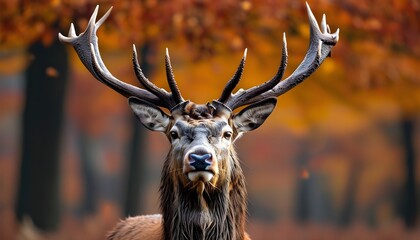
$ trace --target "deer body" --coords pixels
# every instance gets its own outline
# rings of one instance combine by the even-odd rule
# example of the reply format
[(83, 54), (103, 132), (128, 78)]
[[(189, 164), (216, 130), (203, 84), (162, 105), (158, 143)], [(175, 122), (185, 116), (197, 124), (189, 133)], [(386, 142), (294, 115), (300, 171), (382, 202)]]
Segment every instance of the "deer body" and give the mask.
[[(303, 61), (291, 76), (281, 82), (287, 62), (286, 40), (283, 36), (283, 51), (281, 63), (277, 73), (272, 79), (249, 89), (232, 92), (240, 80), (246, 59), (246, 50), (238, 68), (218, 99), (203, 105), (184, 100), (176, 84), (167, 50), (166, 55), (166, 67), (168, 82), (171, 92), (161, 89), (149, 81), (143, 74), (138, 63), (136, 50), (133, 45), (133, 59), (135, 74), (144, 88), (135, 87), (118, 80), (107, 70), (100, 56), (96, 31), (109, 15), (110, 10), (97, 22), (96, 17), (98, 8), (95, 9), (85, 32), (77, 36), (72, 24), (67, 38), (59, 33), (60, 40), (73, 45), (81, 60), (93, 76), (127, 98), (130, 106), (142, 124), (150, 130), (165, 133), (171, 145), (162, 170), (160, 189), (160, 201), (161, 215), (149, 215), (130, 218), (120, 222), (106, 238), (110, 240), (132, 240), (136, 239), (149, 240), (155, 239), (164, 240), (243, 240), (251, 239), (245, 231), (247, 194), (243, 172), (233, 146), (234, 142), (244, 133), (251, 131), (261, 126), (274, 109), (276, 104), (276, 97), (288, 91), (312, 74), (330, 54), (332, 47), (338, 42), (338, 32), (331, 34), (324, 15), (320, 29), (308, 5), (308, 13), (310, 21), (311, 38), (308, 51)], [(247, 106), (238, 112), (233, 112), (241, 106)], [(170, 114), (165, 113), (161, 108), (170, 109)]]
[(133, 240), (162, 240), (163, 238), (162, 220), (162, 216), (158, 214), (154, 215), (145, 215), (133, 217), (128, 218), (123, 221), (119, 222), (112, 232), (108, 234), (107, 239)]
[[(162, 216), (158, 214), (156, 215), (145, 215), (133, 217), (128, 218), (123, 221), (119, 222), (112, 232), (108, 235), (108, 239), (133, 240), (160, 240), (164, 239), (162, 233), (163, 233)], [(245, 232), (244, 240), (250, 240), (249, 236)]]

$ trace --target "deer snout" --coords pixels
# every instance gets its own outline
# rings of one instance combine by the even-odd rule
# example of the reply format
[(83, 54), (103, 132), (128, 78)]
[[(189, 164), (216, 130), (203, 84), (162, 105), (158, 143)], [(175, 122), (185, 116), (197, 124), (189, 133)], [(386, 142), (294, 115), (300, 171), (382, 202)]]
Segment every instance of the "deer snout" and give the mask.
[(189, 156), (189, 164), (197, 171), (202, 171), (206, 170), (207, 167), (211, 165), (212, 161), (212, 154), (208, 153), (190, 153)]
[(184, 172), (187, 176), (190, 181), (195, 182), (200, 181), (204, 182), (208, 182), (212, 180), (214, 176), (218, 172), (217, 165), (215, 165), (216, 160), (214, 154), (206, 149), (202, 148), (194, 148), (190, 152), (186, 154), (186, 157), (184, 161)]

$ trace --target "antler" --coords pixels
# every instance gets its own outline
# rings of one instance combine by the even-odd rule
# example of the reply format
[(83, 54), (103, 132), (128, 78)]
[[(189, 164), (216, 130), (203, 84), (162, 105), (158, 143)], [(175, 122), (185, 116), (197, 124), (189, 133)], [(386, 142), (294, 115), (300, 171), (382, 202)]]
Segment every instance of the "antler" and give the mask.
[[(335, 33), (331, 34), (330, 29), (326, 22), (326, 17), (324, 13), (321, 23), (321, 31), (315, 18), (308, 4), (306, 2), (310, 26), (310, 43), (306, 54), (302, 62), (297, 68), (289, 77), (282, 81), (280, 81), (283, 76), (287, 63), (287, 46), (285, 34), (283, 36), (283, 44), (281, 64), (275, 76), (270, 80), (262, 84), (246, 90), (241, 89), (234, 94), (231, 94), (233, 88), (231, 84), (232, 80), (229, 81), (224, 90), (222, 95), (218, 100), (233, 110), (241, 106), (250, 104), (261, 101), (268, 98), (280, 96), (294, 87), (303, 81), (313, 73), (322, 63), (330, 55), (332, 47), (338, 42), (339, 36), (339, 28)], [(244, 62), (244, 57), (241, 63)]]
[(89, 71), (96, 79), (110, 87), (127, 98), (133, 96), (164, 108), (171, 109), (180, 103), (184, 101), (177, 86), (172, 72), (172, 68), (170, 63), (168, 51), (166, 51), (166, 64), (168, 80), (169, 85), (173, 93), (168, 92), (165, 90), (156, 86), (145, 77), (138, 63), (137, 56), (137, 52), (135, 47), (133, 44), (133, 62), (136, 75), (139, 80), (146, 89), (143, 89), (126, 83), (121, 81), (112, 75), (106, 67), (100, 55), (98, 44), (98, 39), (96, 35), (96, 32), (110, 14), (112, 7), (105, 13), (103, 17), (96, 21), (99, 6), (97, 6), (89, 21), (86, 29), (84, 32), (77, 36), (73, 24), (71, 24), (68, 37), (64, 36), (59, 32), (59, 38), (61, 42), (67, 43), (73, 46), (82, 62)]

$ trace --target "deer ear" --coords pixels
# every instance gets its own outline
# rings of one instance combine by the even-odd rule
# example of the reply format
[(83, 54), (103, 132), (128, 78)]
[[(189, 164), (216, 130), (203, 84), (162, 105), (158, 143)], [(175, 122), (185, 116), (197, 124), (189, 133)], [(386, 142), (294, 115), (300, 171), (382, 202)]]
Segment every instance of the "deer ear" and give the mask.
[(253, 104), (248, 106), (241, 111), (233, 117), (233, 122), (236, 129), (240, 133), (251, 131), (261, 126), (268, 117), (271, 114), (275, 107), (277, 100), (276, 98), (269, 98)]
[(128, 100), (130, 106), (137, 117), (144, 126), (150, 130), (155, 131), (164, 132), (169, 124), (170, 122), (170, 117), (165, 113), (158, 107), (150, 103), (140, 99), (131, 96)]

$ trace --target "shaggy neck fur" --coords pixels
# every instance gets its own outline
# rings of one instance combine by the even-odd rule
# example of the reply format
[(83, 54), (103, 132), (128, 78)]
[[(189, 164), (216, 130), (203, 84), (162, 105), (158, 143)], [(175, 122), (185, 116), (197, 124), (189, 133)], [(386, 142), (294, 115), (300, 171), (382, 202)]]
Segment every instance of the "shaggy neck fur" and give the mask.
[(160, 190), (161, 196), (161, 208), (163, 216), (163, 230), (164, 240), (221, 240), (243, 240), (245, 234), (244, 230), (246, 217), (246, 193), (244, 177), (238, 161), (235, 154), (232, 149), (231, 159), (232, 165), (231, 173), (215, 187), (205, 183), (205, 190), (200, 194), (191, 183), (187, 186), (183, 185), (179, 175), (171, 170), (170, 166), (171, 160), (169, 156), (165, 162), (163, 170)]

